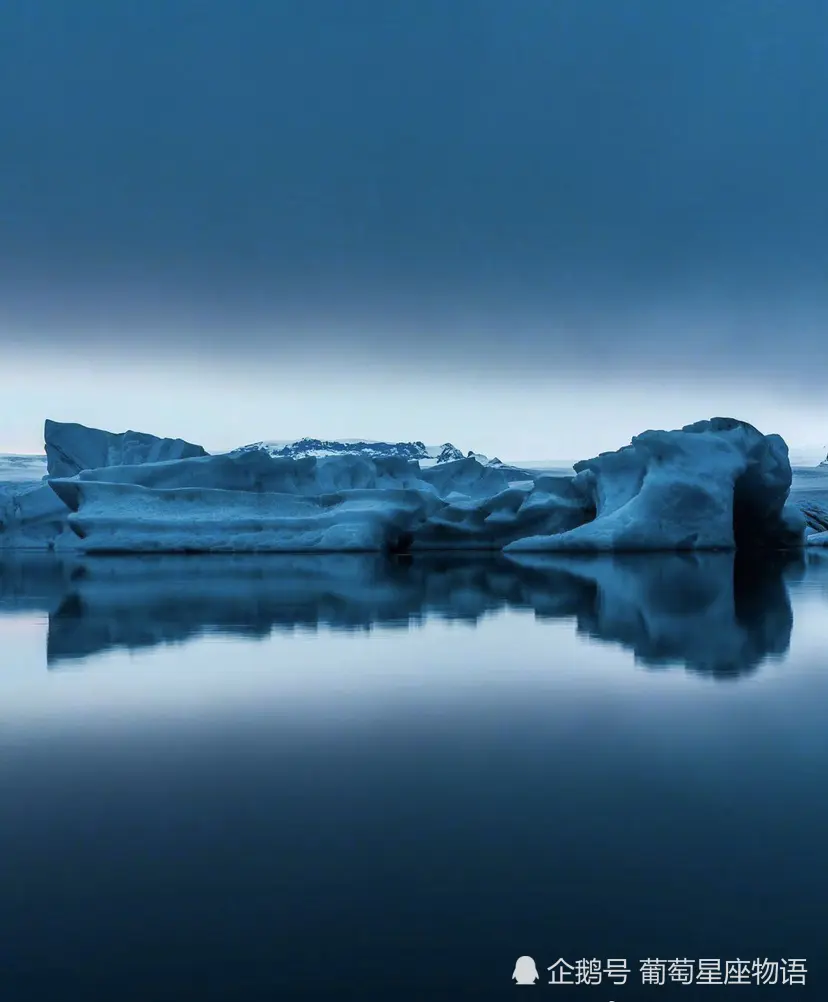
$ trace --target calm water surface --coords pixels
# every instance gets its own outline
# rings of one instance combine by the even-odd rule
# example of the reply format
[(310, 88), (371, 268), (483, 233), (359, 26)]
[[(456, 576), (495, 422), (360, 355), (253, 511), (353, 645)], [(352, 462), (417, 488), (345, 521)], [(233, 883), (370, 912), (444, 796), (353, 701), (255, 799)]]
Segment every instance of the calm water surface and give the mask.
[[(251, 1002), (280, 999), (498, 999), (513, 995), (512, 973), (518, 956), (534, 957), (545, 997), (579, 999), (828, 998), (828, 796), (828, 562), (735, 562), (728, 556), (543, 561), (525, 566), (484, 559), (385, 562), (363, 557), (101, 559), (83, 564), (17, 560), (0, 562), (0, 999), (93, 1002)], [(641, 986), (640, 962), (647, 958), (806, 959), (807, 986)], [(546, 969), (558, 960), (625, 958), (631, 971), (627, 985), (551, 986)]]

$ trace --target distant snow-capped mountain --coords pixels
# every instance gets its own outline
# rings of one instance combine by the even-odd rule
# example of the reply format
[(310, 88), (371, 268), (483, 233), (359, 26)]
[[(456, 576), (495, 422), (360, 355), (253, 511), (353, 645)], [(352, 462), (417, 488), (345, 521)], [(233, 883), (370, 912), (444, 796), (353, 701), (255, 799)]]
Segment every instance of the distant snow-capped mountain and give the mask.
[(465, 455), (451, 443), (435, 446), (428, 446), (421, 442), (388, 442), (368, 440), (323, 440), (312, 438), (304, 438), (294, 442), (266, 441), (250, 444), (235, 450), (236, 454), (253, 451), (264, 450), (274, 457), (297, 458), (320, 458), (342, 455), (360, 455), (372, 458), (397, 457), (419, 462), (422, 467), (473, 457), (484, 465), (501, 466), (501, 461), (470, 451)]

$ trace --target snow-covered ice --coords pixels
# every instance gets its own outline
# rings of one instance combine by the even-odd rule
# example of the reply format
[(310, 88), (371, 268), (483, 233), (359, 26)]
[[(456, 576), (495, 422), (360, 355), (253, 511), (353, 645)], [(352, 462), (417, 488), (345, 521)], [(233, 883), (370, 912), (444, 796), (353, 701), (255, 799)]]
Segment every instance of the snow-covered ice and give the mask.
[(422, 466), (453, 461), (465, 458), (475, 458), (483, 464), (501, 465), (499, 459), (490, 459), (484, 455), (470, 451), (465, 454), (450, 442), (435, 446), (429, 446), (420, 441), (398, 442), (358, 439), (341, 439), (331, 440), (312, 438), (303, 438), (295, 441), (263, 441), (240, 447), (234, 452), (265, 451), (274, 457), (293, 458), (323, 458), (346, 455), (359, 455), (369, 458), (401, 458), (418, 461)]

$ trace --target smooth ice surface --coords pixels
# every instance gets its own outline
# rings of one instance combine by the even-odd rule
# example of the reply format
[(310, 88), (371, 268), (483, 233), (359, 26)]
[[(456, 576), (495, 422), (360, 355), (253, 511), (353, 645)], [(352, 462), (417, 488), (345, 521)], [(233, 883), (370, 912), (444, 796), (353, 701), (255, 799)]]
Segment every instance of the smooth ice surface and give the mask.
[[(5, 822), (1, 827), (0, 963), (4, 998), (14, 1002), (282, 999), (506, 999), (517, 956), (531, 955), (542, 973), (558, 959), (626, 957), (631, 974), (625, 993), (572, 988), (572, 998), (683, 1000), (703, 993), (676, 983), (641, 988), (639, 966), (645, 957), (805, 958), (809, 983), (777, 994), (821, 999), (826, 967), (823, 915), (828, 894), (825, 707), (828, 703), (828, 559), (806, 550), (778, 562), (739, 554), (533, 555), (515, 561), (452, 554), (383, 559), (375, 555), (87, 557), (0, 560), (0, 784)], [(748, 985), (744, 997), (766, 998), (765, 989)]]

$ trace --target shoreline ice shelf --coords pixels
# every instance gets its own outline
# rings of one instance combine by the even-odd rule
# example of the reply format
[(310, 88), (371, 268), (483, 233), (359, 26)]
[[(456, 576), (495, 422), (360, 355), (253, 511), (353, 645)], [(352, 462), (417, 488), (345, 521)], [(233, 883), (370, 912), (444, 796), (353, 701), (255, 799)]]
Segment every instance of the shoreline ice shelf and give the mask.
[(553, 475), (519, 469), (472, 455), (453, 457), (446, 446), (428, 462), (407, 455), (407, 445), (417, 452), (421, 443), (338, 443), (304, 440), (291, 452), (264, 442), (215, 456), (192, 443), (133, 432), (113, 433), (47, 420), (45, 430), (47, 474), (41, 483), (8, 484), (0, 495), (0, 547), (96, 553), (193, 552), (412, 552), (449, 549), (502, 551), (516, 557), (522, 552), (603, 552), (795, 549), (807, 544), (828, 544), (828, 506), (807, 492), (791, 492), (792, 473), (785, 441), (733, 418), (715, 418), (672, 431), (646, 431), (619, 450), (574, 464), (574, 475)]

